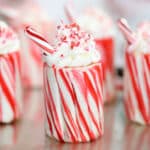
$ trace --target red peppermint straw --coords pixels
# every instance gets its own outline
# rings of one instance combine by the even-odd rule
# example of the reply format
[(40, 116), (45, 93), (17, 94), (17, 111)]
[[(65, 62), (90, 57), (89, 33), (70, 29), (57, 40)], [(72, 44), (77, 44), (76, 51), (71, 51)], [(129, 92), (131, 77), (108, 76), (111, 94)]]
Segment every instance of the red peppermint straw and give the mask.
[(9, 7), (3, 5), (3, 7), (1, 7), (0, 12), (0, 14), (6, 18), (7, 19), (12, 20), (17, 18), (18, 16), (18, 15), (17, 11)]
[(128, 24), (126, 19), (122, 18), (118, 20), (118, 25), (120, 29), (124, 35), (129, 44), (133, 43), (135, 40), (135, 34), (130, 28)]
[(25, 28), (25, 33), (28, 37), (29, 38), (39, 46), (42, 48), (44, 52), (49, 53), (51, 54), (55, 52), (55, 50), (53, 48), (44, 37), (37, 32), (32, 28), (29, 26)]
[(67, 17), (70, 22), (74, 22), (76, 17), (75, 18), (75, 13), (73, 7), (73, 2), (71, 0), (67, 2), (64, 8), (65, 12)]

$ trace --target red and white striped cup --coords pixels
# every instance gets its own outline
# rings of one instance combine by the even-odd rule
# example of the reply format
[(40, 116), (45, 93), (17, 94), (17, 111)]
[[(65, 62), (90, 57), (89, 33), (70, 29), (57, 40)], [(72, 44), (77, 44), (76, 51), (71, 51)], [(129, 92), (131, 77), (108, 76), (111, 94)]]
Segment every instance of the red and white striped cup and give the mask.
[(94, 140), (103, 135), (104, 130), (103, 106), (103, 71), (101, 62), (84, 67), (64, 68), (66, 67), (61, 68), (57, 67), (50, 67), (46, 61), (44, 64), (44, 90), (46, 113), (46, 133), (51, 137), (64, 142), (73, 142), (71, 143), (80, 142), (86, 142)]
[(3, 123), (9, 123), (20, 118), (22, 110), (21, 93), (20, 74), (20, 62), (19, 53), (17, 50), (16, 52), (12, 52), (7, 54), (0, 55), (0, 122)]
[(107, 38), (95, 39), (95, 41), (100, 52), (103, 57), (104, 65), (104, 103), (108, 103), (115, 99), (115, 82), (114, 77), (115, 79), (114, 70), (114, 40), (111, 36), (109, 39), (109, 37)]
[(126, 113), (129, 120), (133, 121), (138, 123), (147, 125), (150, 124), (150, 54), (130, 52), (128, 50), (125, 55), (126, 64), (125, 69), (125, 77), (124, 92), (125, 99), (124, 101)]
[[(40, 48), (34, 43), (25, 37), (24, 33), (24, 29), (26, 26), (33, 25), (33, 27), (37, 29), (42, 34), (50, 41), (52, 41), (53, 36), (55, 33), (55, 26), (53, 22), (43, 12), (43, 11), (38, 5), (36, 2), (26, 1), (28, 2), (21, 2), (19, 6), (18, 4), (11, 6), (7, 4), (0, 6), (0, 16), (2, 16), (7, 23), (11, 25), (11, 26), (18, 34), (21, 44), (21, 49), (20, 53), (21, 61), (21, 77), (23, 85), (24, 88), (28, 89), (37, 88), (41, 88), (43, 84), (42, 79), (43, 78), (42, 73), (43, 66), (42, 63), (42, 56)], [(51, 34), (46, 34), (46, 33), (50, 33)]]

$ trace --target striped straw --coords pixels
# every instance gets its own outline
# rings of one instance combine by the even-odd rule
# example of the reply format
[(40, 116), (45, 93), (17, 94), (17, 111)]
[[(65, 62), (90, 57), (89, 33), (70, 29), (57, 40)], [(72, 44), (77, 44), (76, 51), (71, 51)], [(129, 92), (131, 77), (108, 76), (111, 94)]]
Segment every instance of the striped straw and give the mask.
[(43, 51), (48, 53), (51, 54), (55, 52), (55, 50), (53, 48), (44, 37), (37, 32), (32, 28), (29, 26), (28, 25), (25, 29), (25, 33), (28, 37), (29, 38), (39, 46), (43, 49)]
[(73, 7), (73, 2), (71, 0), (67, 2), (64, 7), (65, 12), (67, 17), (70, 22), (74, 22), (76, 17)]
[(135, 40), (135, 34), (130, 28), (128, 24), (126, 19), (124, 18), (122, 18), (118, 20), (118, 25), (120, 29), (124, 35), (129, 44), (132, 44)]
[(3, 6), (0, 10), (0, 14), (6, 18), (12, 20), (16, 19), (18, 16), (18, 15), (17, 11), (9, 7), (5, 6)]

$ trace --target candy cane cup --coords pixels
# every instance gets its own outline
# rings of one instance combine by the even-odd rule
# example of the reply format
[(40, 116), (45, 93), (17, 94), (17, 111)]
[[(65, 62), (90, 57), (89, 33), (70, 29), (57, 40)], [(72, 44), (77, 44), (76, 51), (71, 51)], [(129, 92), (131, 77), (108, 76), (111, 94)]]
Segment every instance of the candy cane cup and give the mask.
[[(55, 26), (54, 24), (38, 5), (34, 2), (28, 2), (21, 2), (19, 6), (17, 3), (12, 6), (9, 5), (3, 4), (0, 7), (0, 14), (8, 24), (10, 24), (13, 29), (17, 32), (20, 40), (21, 46), (21, 50), (20, 54), (21, 60), (21, 77), (24, 89), (25, 88), (26, 89), (41, 88), (43, 84), (42, 79), (42, 58), (41, 49), (34, 43), (30, 40), (25, 37), (24, 32), (24, 28), (27, 26), (31, 25), (33, 26), (43, 34), (44, 34), (47, 39), (52, 41), (52, 38), (55, 33)], [(52, 33), (50, 34), (45, 34), (47, 33)]]
[(150, 54), (142, 53), (138, 52), (136, 53), (127, 51), (125, 55), (126, 64), (125, 69), (125, 81), (124, 88), (125, 86), (124, 95), (125, 96), (124, 103), (126, 112), (128, 119), (137, 123), (141, 124), (146, 125), (150, 124)]
[(75, 143), (76, 142), (86, 142), (94, 140), (103, 135), (104, 130), (103, 127), (104, 118), (103, 117), (103, 96), (102, 92), (103, 72), (102, 65), (100, 62), (88, 66), (82, 67), (73, 67), (69, 68), (61, 67), (62, 68), (56, 67), (50, 67), (46, 61), (44, 64), (44, 93), (45, 97), (46, 117), (46, 133), (52, 138), (59, 140), (59, 141)]
[(21, 115), (22, 110), (21, 95), (20, 69), (20, 64), (19, 51), (15, 51), (7, 54), (0, 55), (0, 123), (9, 123), (19, 119)]
[(114, 39), (111, 37), (107, 37), (109, 38), (105, 38), (95, 39), (97, 46), (100, 51), (100, 53), (102, 53), (104, 61), (104, 103), (108, 103), (115, 99), (115, 91), (114, 74)]

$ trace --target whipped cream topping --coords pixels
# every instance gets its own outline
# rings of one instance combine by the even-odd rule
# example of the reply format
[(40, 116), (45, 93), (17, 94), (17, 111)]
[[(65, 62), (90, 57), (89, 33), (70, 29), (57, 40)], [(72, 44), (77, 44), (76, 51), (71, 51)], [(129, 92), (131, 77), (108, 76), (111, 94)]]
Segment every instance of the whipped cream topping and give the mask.
[(146, 21), (148, 22), (143, 22), (143, 23), (139, 25), (138, 30), (138, 34), (142, 35), (145, 40), (150, 42), (150, 22)]
[(132, 44), (131, 45), (129, 48), (130, 51), (133, 51), (139, 53), (150, 53), (150, 23), (146, 22), (144, 23), (142, 23), (138, 28), (136, 32), (136, 39), (134, 43)]
[(62, 24), (61, 26), (58, 26), (58, 29), (56, 37), (55, 46), (55, 52), (49, 56), (48, 54), (45, 58), (49, 65), (53, 66), (54, 65), (60, 67), (76, 67), (86, 66), (100, 61), (100, 54), (96, 48), (96, 46), (93, 37), (89, 34), (81, 30), (79, 26), (78, 25), (74, 23), (75, 24), (66, 25)]
[(1, 21), (0, 22), (0, 54), (5, 54), (17, 51), (18, 49), (19, 51), (20, 44), (19, 46), (19, 41), (17, 36), (12, 29), (7, 26), (7, 24)]
[(104, 11), (100, 10), (97, 8), (89, 8), (91, 9), (87, 9), (82, 15), (78, 17), (76, 21), (77, 21), (77, 22), (83, 29), (92, 34), (93, 34), (94, 38), (99, 38), (110, 37), (115, 36), (115, 30), (114, 25), (111, 18), (106, 14), (105, 15)]

